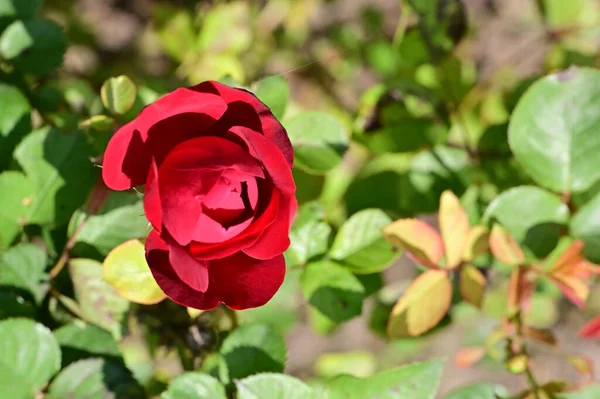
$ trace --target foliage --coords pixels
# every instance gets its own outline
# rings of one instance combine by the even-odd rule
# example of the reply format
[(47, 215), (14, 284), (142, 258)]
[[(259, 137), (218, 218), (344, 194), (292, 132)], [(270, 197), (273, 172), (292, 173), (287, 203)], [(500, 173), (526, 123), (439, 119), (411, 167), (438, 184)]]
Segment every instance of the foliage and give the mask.
[[(107, 2), (95, 8), (80, 0), (0, 0), (0, 398), (160, 398), (317, 399), (434, 398), (440, 391), (446, 399), (545, 398), (596, 398), (600, 388), (592, 382), (597, 361), (586, 353), (565, 351), (559, 339), (599, 339), (600, 209), (600, 60), (597, 43), (600, 9), (594, 0), (538, 0), (518, 11), (544, 53), (535, 68), (520, 68), (513, 59), (526, 56), (532, 48), (502, 48), (508, 60), (487, 71), (472, 46), (485, 46), (476, 29), (482, 17), (460, 0), (389, 0), (390, 11), (346, 0), (192, 1)], [(273, 299), (263, 308), (235, 311), (223, 306), (204, 312), (186, 309), (165, 298), (144, 260), (143, 242), (149, 230), (142, 203), (143, 189), (114, 193), (99, 179), (103, 153), (112, 134), (164, 93), (211, 78), (255, 93), (285, 126), (295, 150), (294, 176), (300, 206), (290, 234), (286, 281)], [(543, 382), (538, 350), (553, 352), (581, 378), (567, 380), (562, 374)], [(441, 371), (455, 367), (488, 370), (489, 381), (450, 388)], [(381, 350), (360, 347), (346, 331), (368, 326)], [(422, 350), (446, 333), (463, 347), (443, 354)], [(582, 314), (588, 323), (559, 325), (559, 315)], [(496, 383), (503, 370), (525, 384)], [(337, 14), (356, 3), (359, 9), (349, 21)], [(305, 351), (314, 369), (297, 366)], [(136, 29), (125, 44), (119, 42), (128, 29)], [(454, 362), (423, 359), (451, 355)], [(327, 342), (324, 355), (312, 342)], [(300, 350), (292, 343), (304, 333)]]

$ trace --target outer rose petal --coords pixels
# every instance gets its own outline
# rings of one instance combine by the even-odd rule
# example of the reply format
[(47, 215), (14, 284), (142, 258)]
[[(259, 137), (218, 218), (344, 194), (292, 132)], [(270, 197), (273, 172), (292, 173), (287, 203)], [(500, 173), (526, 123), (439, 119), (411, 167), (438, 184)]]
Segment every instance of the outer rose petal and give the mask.
[[(197, 134), (201, 134), (207, 130), (225, 113), (227, 106), (224, 100), (217, 95), (181, 88), (166, 95), (147, 107), (131, 122), (120, 128), (111, 139), (104, 155), (102, 173), (105, 184), (113, 190), (123, 190), (145, 183), (148, 171), (154, 151), (167, 151), (178, 143), (190, 137), (190, 127), (186, 129), (166, 129), (156, 143), (148, 143), (149, 131), (160, 121), (167, 121), (175, 115), (188, 114), (194, 119), (194, 130)], [(168, 141), (168, 145), (162, 141)]]
[(144, 211), (148, 220), (154, 228), (160, 232), (162, 231), (162, 212), (159, 192), (158, 173), (157, 167), (155, 162), (152, 162), (149, 171), (145, 188), (143, 201)]
[(174, 301), (184, 306), (205, 310), (213, 309), (222, 302), (232, 309), (238, 310), (262, 306), (270, 300), (282, 284), (285, 274), (285, 264), (283, 255), (264, 261), (253, 259), (241, 253), (225, 258), (209, 262), (209, 285), (207, 291), (203, 293), (193, 289), (178, 277), (169, 261), (169, 254), (167, 245), (156, 232), (152, 230), (146, 242), (146, 258), (155, 279), (164, 292)]
[(219, 128), (226, 132), (232, 126), (244, 126), (260, 132), (268, 139), (280, 149), (289, 167), (293, 167), (294, 153), (293, 148), (286, 132), (283, 127), (271, 112), (269, 108), (263, 103), (252, 93), (243, 89), (233, 88), (215, 81), (207, 81), (190, 88), (190, 89), (205, 93), (211, 93), (220, 95), (228, 104), (228, 109), (219, 122)]
[(290, 245), (289, 232), (292, 220), (297, 210), (297, 199), (293, 196), (283, 197), (278, 214), (274, 222), (265, 229), (258, 240), (251, 246), (243, 250), (244, 253), (254, 258), (261, 259), (268, 259), (284, 252)]

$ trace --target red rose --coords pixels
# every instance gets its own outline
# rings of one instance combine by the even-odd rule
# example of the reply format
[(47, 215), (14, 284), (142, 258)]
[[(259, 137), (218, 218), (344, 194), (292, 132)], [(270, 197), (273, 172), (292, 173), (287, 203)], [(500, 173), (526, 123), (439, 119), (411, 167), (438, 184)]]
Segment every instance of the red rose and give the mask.
[(112, 138), (104, 155), (103, 178), (107, 186), (115, 190), (125, 190), (145, 183), (144, 209), (153, 229), (146, 240), (146, 258), (157, 283), (170, 298), (182, 305), (200, 309), (212, 309), (222, 302), (234, 309), (257, 307), (267, 303), (282, 284), (285, 272), (283, 252), (289, 247), (289, 228), (297, 207), (294, 182), (291, 171), (294, 153), (286, 131), (264, 104), (248, 91), (209, 81), (190, 88), (179, 88), (145, 108), (136, 119), (119, 129)]

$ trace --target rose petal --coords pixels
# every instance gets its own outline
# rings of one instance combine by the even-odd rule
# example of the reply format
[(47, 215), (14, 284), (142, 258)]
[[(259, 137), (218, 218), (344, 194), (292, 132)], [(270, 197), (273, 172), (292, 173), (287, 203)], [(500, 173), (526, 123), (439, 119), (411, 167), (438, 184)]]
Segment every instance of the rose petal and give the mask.
[(234, 88), (225, 85), (215, 81), (206, 81), (189, 89), (205, 93), (211, 93), (220, 95), (228, 104), (228, 109), (219, 122), (219, 129), (226, 131), (233, 126), (244, 126), (262, 133), (269, 141), (278, 147), (289, 167), (293, 167), (294, 153), (293, 148), (286, 131), (271, 112), (269, 108), (263, 103), (252, 93), (244, 89)]
[(240, 126), (234, 126), (229, 131), (229, 133), (241, 138), (249, 148), (250, 154), (261, 162), (275, 186), (284, 194), (293, 195), (296, 189), (291, 169), (287, 164), (283, 155), (272, 143), (267, 140), (259, 133), (251, 129)]
[(169, 249), (169, 261), (179, 278), (193, 289), (202, 292), (206, 292), (209, 286), (208, 266), (208, 262), (194, 259), (187, 251), (186, 249), (180, 246), (176, 242), (168, 243)]
[(257, 241), (247, 248), (242, 251), (250, 257), (260, 259), (268, 259), (283, 253), (290, 245), (289, 233), (292, 219), (296, 212), (297, 208), (297, 202), (294, 196), (283, 197), (279, 210), (279, 212), (273, 223), (268, 226), (262, 233)]
[(158, 172), (157, 167), (155, 162), (152, 161), (145, 188), (143, 203), (145, 213), (148, 220), (154, 228), (160, 232), (162, 231), (162, 213), (159, 193)]
[(196, 290), (184, 283), (174, 270), (169, 261), (169, 253), (167, 245), (156, 232), (152, 230), (146, 242), (146, 258), (154, 277), (161, 288), (172, 300), (184, 306), (205, 310), (214, 309), (221, 301), (234, 310), (238, 310), (262, 306), (270, 300), (282, 284), (285, 274), (285, 262), (282, 255), (263, 261), (253, 259), (241, 253), (225, 258), (209, 262), (209, 283), (207, 291), (203, 293)]
[(226, 229), (219, 223), (203, 215), (203, 199), (210, 196), (214, 188), (219, 185), (224, 173), (230, 170), (229, 177), (244, 178), (254, 183), (256, 177), (263, 177), (264, 173), (259, 163), (244, 149), (237, 144), (224, 138), (212, 136), (205, 136), (188, 140), (172, 150), (159, 169), (160, 183), (160, 195), (162, 207), (163, 222), (168, 231), (180, 245), (185, 246), (193, 240), (212, 242), (221, 242), (238, 234), (245, 226), (234, 229)]
[[(152, 155), (163, 155), (176, 144), (194, 135), (203, 134), (225, 113), (227, 106), (224, 100), (217, 95), (181, 88), (164, 96), (152, 104), (143, 109), (136, 119), (120, 128), (112, 137), (104, 155), (102, 173), (105, 184), (113, 190), (124, 190), (144, 183), (150, 166)], [(181, 114), (188, 114), (183, 118), (175, 119), (171, 118)], [(150, 134), (152, 137), (151, 143), (147, 143)], [(193, 124), (188, 123), (193, 118)], [(161, 126), (156, 125), (161, 120)]]
[(281, 195), (278, 191), (271, 188), (271, 194), (267, 196), (266, 189), (262, 189), (262, 201), (264, 202), (265, 210), (259, 210), (259, 216), (255, 218), (251, 224), (241, 233), (223, 243), (209, 244), (211, 243), (190, 242), (190, 251), (195, 258), (208, 260), (226, 257), (243, 250), (254, 244), (259, 238), (263, 231), (273, 223), (277, 217), (280, 211), (280, 199)]

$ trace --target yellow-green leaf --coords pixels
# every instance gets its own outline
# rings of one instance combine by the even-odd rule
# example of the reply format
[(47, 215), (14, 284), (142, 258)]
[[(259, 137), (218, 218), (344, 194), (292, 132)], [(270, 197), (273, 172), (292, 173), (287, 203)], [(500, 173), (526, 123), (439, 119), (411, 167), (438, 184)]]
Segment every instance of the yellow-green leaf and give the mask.
[(471, 265), (466, 265), (461, 269), (459, 286), (460, 292), (463, 299), (477, 307), (481, 307), (483, 296), (487, 283), (483, 274), (475, 267)]
[(131, 109), (134, 104), (137, 94), (137, 90), (136, 86), (130, 78), (124, 75), (113, 77), (105, 81), (101, 88), (101, 99), (104, 106), (113, 114), (122, 115)]
[(424, 222), (416, 219), (400, 219), (384, 227), (382, 231), (385, 237), (395, 245), (403, 248), (413, 257), (415, 261), (429, 267), (437, 268), (439, 262), (443, 256), (444, 246), (440, 234), (430, 226)]
[(463, 260), (467, 262), (471, 261), (477, 257), (485, 253), (489, 250), (489, 230), (485, 226), (477, 225), (470, 229), (467, 242), (463, 256)]
[(132, 302), (142, 304), (154, 304), (163, 300), (165, 295), (154, 279), (145, 259), (144, 250), (144, 245), (139, 241), (134, 239), (126, 242), (118, 246), (111, 251), (106, 258), (103, 265), (103, 276), (106, 281), (114, 287), (121, 296)]
[(428, 270), (417, 278), (408, 288), (393, 308), (389, 319), (387, 331), (389, 337), (393, 339), (397, 338), (415, 336), (422, 334), (435, 326), (444, 316), (448, 310), (451, 303), (452, 291), (452, 284), (446, 272), (438, 270)]
[(523, 253), (518, 244), (506, 229), (496, 223), (492, 229), (489, 240), (489, 245), (492, 253), (495, 258), (508, 265), (518, 265), (524, 262), (525, 258)]
[(442, 193), (440, 201), (439, 218), (439, 223), (445, 251), (446, 261), (446, 267), (451, 269), (457, 267), (461, 262), (469, 234), (470, 226), (467, 214), (456, 195), (447, 190)]

